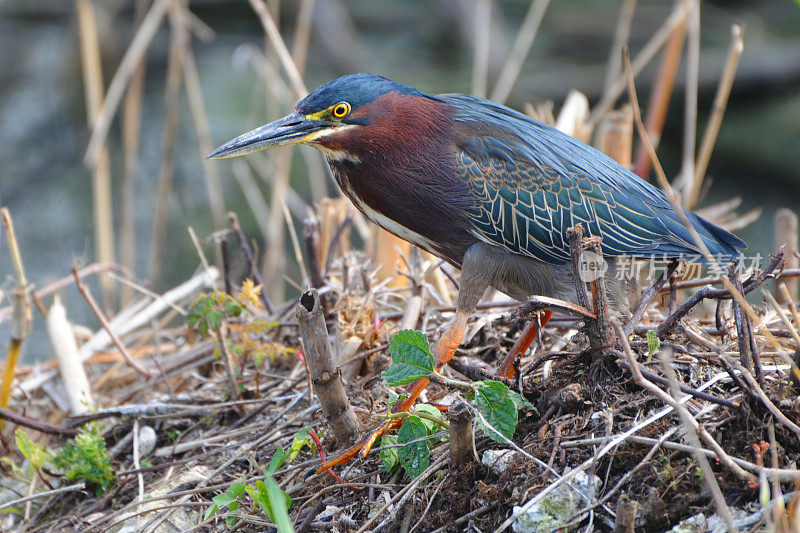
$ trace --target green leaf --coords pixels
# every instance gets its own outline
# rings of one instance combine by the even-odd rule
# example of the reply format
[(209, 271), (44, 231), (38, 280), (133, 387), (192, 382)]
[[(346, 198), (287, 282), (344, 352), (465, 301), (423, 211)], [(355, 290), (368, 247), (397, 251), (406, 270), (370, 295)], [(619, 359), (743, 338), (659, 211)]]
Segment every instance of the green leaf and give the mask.
[(511, 396), (509, 388), (505, 385), (496, 381), (478, 381), (473, 383), (476, 389), (474, 393), (470, 394), (472, 400), (488, 424), (495, 429), (488, 427), (478, 416), (478, 424), (485, 435), (498, 442), (505, 442), (513, 436), (518, 419), (517, 404)]
[(245, 488), (245, 483), (237, 482), (232, 484), (227, 491), (212, 498), (214, 504), (207, 509), (204, 516), (204, 520), (207, 520), (222, 508), (229, 507), (229, 516), (226, 517), (226, 522), (230, 527), (236, 522), (236, 512), (239, 506), (239, 499), (244, 492)]
[(268, 488), (263, 481), (257, 481), (255, 487), (248, 485), (245, 489), (252, 499), (268, 516), (271, 522), (276, 525), (281, 533), (284, 531), (291, 532), (293, 530), (289, 522), (289, 529), (282, 529), (278, 521), (283, 519), (282, 513), (288, 521), (288, 509), (291, 504), (291, 497), (278, 487), (271, 475), (267, 474), (265, 479), (274, 483), (274, 487)]
[(27, 433), (20, 428), (17, 428), (15, 432), (15, 444), (23, 456), (27, 458), (31, 465), (36, 470), (40, 470), (46, 463), (48, 459), (48, 454), (42, 444), (32, 442)]
[(652, 330), (648, 330), (647, 333), (648, 357), (648, 363), (652, 358), (658, 351), (660, 347), (660, 340), (657, 335), (656, 331)]
[(400, 462), (409, 476), (413, 479), (427, 469), (430, 463), (430, 454), (427, 441), (423, 440), (415, 442), (410, 442), (428, 435), (427, 431), (425, 426), (420, 418), (411, 414), (405, 420), (398, 433), (398, 444), (409, 443), (399, 449), (398, 454)]
[(390, 386), (398, 386), (408, 384), (430, 375), (435, 370), (435, 361), (425, 334), (415, 330), (401, 330), (392, 337), (389, 348), (392, 359), (392, 364), (390, 368), (382, 372), (382, 376)]
[(289, 462), (293, 461), (302, 449), (306, 446), (313, 448), (314, 441), (308, 431), (310, 428), (307, 426), (302, 428), (294, 435), (288, 459)]
[(214, 309), (208, 312), (205, 318), (206, 320), (208, 329), (217, 330), (221, 326), (224, 316), (222, 311)]
[[(413, 411), (421, 412), (431, 416), (435, 417), (444, 421), (440, 411), (435, 406), (428, 404), (423, 403), (419, 404), (414, 404)], [(420, 421), (425, 426), (428, 436), (444, 429), (441, 425), (437, 424), (433, 421), (425, 418), (420, 417)], [(443, 436), (438, 438), (441, 440), (447, 440), (447, 436)]]
[(379, 452), (379, 456), (385, 468), (385, 470), (391, 473), (396, 469), (399, 464), (399, 448), (394, 445), (398, 445), (398, 439), (397, 435), (386, 433), (381, 437), (381, 447), (389, 446), (393, 446), (393, 447), (381, 449)]
[(271, 475), (275, 473), (284, 463), (289, 456), (289, 454), (285, 452), (282, 446), (278, 446), (275, 451), (272, 458), (269, 466), (265, 473), (267, 475)]
[(277, 483), (272, 476), (267, 476), (266, 481), (269, 497), (273, 510), (273, 514), (270, 518), (275, 525), (277, 526), (279, 533), (293, 533), (294, 529), (288, 515), (288, 510), (292, 501), (288, 494), (280, 489)]

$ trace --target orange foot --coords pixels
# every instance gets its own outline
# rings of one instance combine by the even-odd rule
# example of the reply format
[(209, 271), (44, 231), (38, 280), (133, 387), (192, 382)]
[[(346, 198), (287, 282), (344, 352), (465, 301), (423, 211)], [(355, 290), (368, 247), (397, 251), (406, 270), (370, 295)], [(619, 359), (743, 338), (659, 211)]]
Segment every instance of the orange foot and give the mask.
[[(361, 457), (366, 457), (376, 441), (389, 430), (402, 426), (403, 418), (397, 418), (383, 423), (362, 439), (336, 457), (318, 467), (315, 473), (319, 474), (330, 468), (345, 463), (360, 453)], [(437, 372), (449, 362), (462, 340), (466, 324), (466, 316), (457, 314), (456, 320), (442, 335), (434, 350)], [(409, 385), (406, 390), (407, 396), (392, 407), (391, 412), (404, 412), (409, 410), (430, 382), (426, 377)]]
[(504, 360), (498, 372), (499, 376), (509, 379), (511, 379), (515, 376), (514, 364), (517, 359), (526, 353), (533, 341), (537, 338), (538, 334), (539, 324), (543, 327), (549, 321), (552, 316), (553, 312), (545, 309), (540, 316), (540, 322), (536, 317), (530, 320), (517, 342), (514, 344)]

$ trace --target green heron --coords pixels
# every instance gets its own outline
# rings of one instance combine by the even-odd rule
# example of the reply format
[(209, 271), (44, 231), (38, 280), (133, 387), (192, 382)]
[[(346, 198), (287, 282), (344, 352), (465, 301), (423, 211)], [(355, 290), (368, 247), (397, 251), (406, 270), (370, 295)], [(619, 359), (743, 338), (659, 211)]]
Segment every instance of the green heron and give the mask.
[[(462, 269), (455, 317), (433, 348), (438, 369), (448, 362), (462, 341), (468, 318), (489, 285), (522, 302), (532, 295), (548, 296), (575, 303), (577, 299), (572, 273), (567, 229), (580, 223), (589, 235), (602, 237), (603, 256), (678, 258), (699, 260), (700, 253), (677, 211), (661, 191), (595, 149), (551, 127), (507, 107), (478, 97), (456, 94), (430, 95), (386, 78), (369, 74), (352, 74), (330, 81), (303, 98), (289, 115), (236, 138), (216, 149), (209, 157), (222, 159), (277, 146), (308, 144), (323, 152), (342, 191), (366, 217), (386, 230)], [(685, 209), (684, 213), (712, 255), (724, 260), (736, 258), (746, 243), (730, 233)], [(512, 377), (514, 357), (525, 352), (538, 333), (532, 320), (504, 361), (500, 373)], [(408, 397), (394, 410), (407, 410), (427, 385), (427, 379), (411, 384)], [(350, 458), (360, 449), (365, 456), (375, 439), (387, 429), (387, 425), (350, 450)]]

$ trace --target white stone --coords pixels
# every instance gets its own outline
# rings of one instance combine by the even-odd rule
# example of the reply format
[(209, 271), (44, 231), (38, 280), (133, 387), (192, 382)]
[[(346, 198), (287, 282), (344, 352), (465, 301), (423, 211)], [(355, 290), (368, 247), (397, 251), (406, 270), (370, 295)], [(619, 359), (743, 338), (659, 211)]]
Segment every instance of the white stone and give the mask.
[(482, 464), (487, 467), (498, 476), (506, 472), (513, 462), (521, 458), (522, 457), (520, 453), (513, 450), (504, 449), (498, 450), (493, 450), (491, 449), (484, 452), (481, 459)]
[(155, 448), (157, 438), (155, 430), (150, 426), (145, 425), (140, 428), (139, 433), (139, 452), (140, 458), (147, 457)]

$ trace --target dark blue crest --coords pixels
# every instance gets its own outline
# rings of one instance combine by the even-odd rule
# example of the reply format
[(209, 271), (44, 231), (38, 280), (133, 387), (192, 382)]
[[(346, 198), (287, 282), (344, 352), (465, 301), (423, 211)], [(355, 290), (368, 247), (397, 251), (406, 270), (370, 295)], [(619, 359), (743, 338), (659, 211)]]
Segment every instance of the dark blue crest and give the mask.
[(381, 76), (364, 73), (357, 73), (343, 76), (328, 82), (313, 91), (295, 106), (296, 111), (303, 114), (309, 114), (323, 110), (341, 101), (346, 101), (355, 109), (371, 102), (380, 96), (393, 91), (408, 95), (432, 98), (432, 97), (413, 88)]

